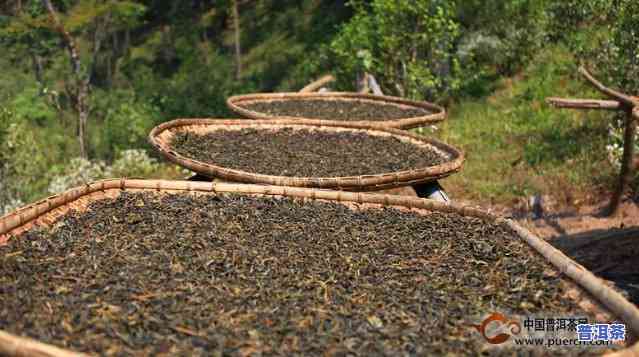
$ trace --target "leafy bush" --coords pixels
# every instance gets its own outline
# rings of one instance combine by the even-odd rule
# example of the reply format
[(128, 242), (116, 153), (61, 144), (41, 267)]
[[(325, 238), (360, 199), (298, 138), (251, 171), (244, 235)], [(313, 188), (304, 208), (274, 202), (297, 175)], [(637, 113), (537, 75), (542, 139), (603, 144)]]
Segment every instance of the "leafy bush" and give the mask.
[(597, 50), (596, 56), (594, 61), (598, 71), (607, 77), (601, 79), (622, 90), (634, 94), (639, 94), (639, 2), (632, 0), (620, 0), (615, 2), (608, 15), (612, 20), (608, 26), (609, 33), (602, 42)]
[(103, 122), (91, 130), (95, 136), (92, 141), (95, 145), (96, 157), (109, 160), (113, 159), (117, 152), (128, 149), (138, 149), (146, 147), (148, 134), (153, 127), (163, 119), (159, 113), (159, 109), (147, 102), (137, 98), (133, 92), (128, 91), (114, 91), (110, 93), (100, 92), (95, 95), (98, 109), (93, 112), (103, 114)]
[(455, 5), (451, 3), (431, 0), (373, 0), (370, 4), (360, 1), (353, 1), (349, 4), (355, 8), (355, 16), (345, 24), (328, 49), (331, 63), (343, 87), (352, 87), (358, 74), (367, 71), (376, 76), (385, 93), (420, 99), (441, 99), (451, 94), (459, 87), (461, 78), (459, 60), (453, 50), (455, 42), (459, 36), (459, 26), (455, 19)]
[(226, 98), (231, 95), (241, 93), (251, 92), (255, 89), (248, 80), (236, 81), (233, 75), (233, 62), (228, 58), (215, 53), (209, 53), (206, 60), (200, 52), (188, 49), (186, 44), (181, 44), (181, 50), (182, 60), (169, 78), (161, 78), (142, 65), (131, 69), (137, 93), (144, 93), (147, 102), (159, 111), (165, 120), (183, 117), (226, 117), (229, 113), (226, 104)]
[(64, 168), (64, 172), (61, 176), (57, 176), (52, 179), (49, 185), (48, 191), (52, 194), (56, 194), (77, 186), (89, 183), (95, 180), (104, 178), (109, 176), (110, 170), (102, 161), (92, 162), (83, 158), (73, 158)]
[[(639, 95), (639, 2), (632, 0), (620, 0), (613, 3), (607, 15), (611, 20), (608, 26), (608, 35), (596, 50), (594, 60), (599, 78), (609, 85), (631, 95)], [(615, 165), (620, 165), (623, 142), (623, 128), (624, 119), (618, 114), (610, 128), (609, 143), (607, 147), (611, 162)], [(639, 152), (639, 141), (635, 141), (635, 152)], [(639, 181), (639, 172), (635, 170), (635, 182)]]
[(521, 69), (546, 42), (548, 18), (546, 8), (548, 2), (553, 0), (522, 0), (514, 1), (492, 0), (467, 0), (459, 3), (458, 10), (458, 16), (463, 30), (464, 36), (461, 42), (463, 47), (475, 51), (475, 58), (479, 70), (487, 72), (495, 71), (497, 75), (511, 75)]
[(24, 201), (27, 201), (33, 197), (34, 192), (44, 185), (46, 180), (43, 174), (48, 166), (48, 160), (40, 151), (38, 147), (39, 140), (26, 121), (16, 116), (13, 111), (5, 107), (0, 107), (0, 210), (5, 211)]
[(48, 190), (51, 194), (62, 192), (68, 189), (101, 179), (117, 177), (150, 177), (161, 168), (155, 159), (150, 157), (144, 150), (136, 150), (132, 149), (120, 152), (117, 158), (110, 166), (102, 161), (91, 161), (81, 158), (74, 158), (64, 168), (62, 172), (51, 180)]
[(131, 149), (120, 152), (118, 157), (111, 165), (109, 173), (111, 177), (138, 177), (142, 178), (151, 177), (154, 173), (158, 171), (159, 167), (157, 160), (148, 156), (147, 152), (143, 150), (137, 150)]

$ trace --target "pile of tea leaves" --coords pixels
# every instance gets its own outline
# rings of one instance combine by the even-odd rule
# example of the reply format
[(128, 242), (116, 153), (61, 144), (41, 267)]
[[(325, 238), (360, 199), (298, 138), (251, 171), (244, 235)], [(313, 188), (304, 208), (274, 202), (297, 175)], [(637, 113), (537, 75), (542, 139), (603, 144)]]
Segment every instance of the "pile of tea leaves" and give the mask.
[(204, 134), (198, 134), (187, 132), (178, 132), (172, 140), (171, 146), (175, 151), (187, 157), (224, 167), (255, 173), (282, 176), (311, 177), (333, 177), (378, 174), (429, 167), (443, 163), (444, 157), (429, 147), (412, 144), (390, 136), (377, 136), (355, 131), (344, 131), (338, 132), (319, 130), (285, 128), (278, 129), (264, 129), (246, 128), (239, 130), (220, 130)]
[(240, 104), (245, 109), (274, 116), (283, 116), (315, 119), (353, 121), (374, 121), (393, 120), (411, 118), (424, 116), (432, 114), (432, 112), (422, 108), (416, 107), (401, 107), (394, 105), (379, 102), (350, 100), (337, 100), (309, 99), (298, 99), (276, 100), (267, 102), (262, 101)]
[(553, 317), (578, 312), (578, 307), (564, 299), (559, 276), (544, 273), (549, 266), (506, 227), (450, 213), (435, 213), (426, 217), (392, 208), (353, 210), (336, 203), (226, 195), (200, 195), (123, 192), (118, 198), (95, 201), (85, 213), (72, 212), (51, 228), (30, 230), (0, 248), (0, 329), (75, 350), (105, 354), (258, 355), (410, 355), (475, 354), (485, 346), (477, 332), (467, 325), (479, 322), (474, 318), (497, 310), (519, 314), (550, 312)]

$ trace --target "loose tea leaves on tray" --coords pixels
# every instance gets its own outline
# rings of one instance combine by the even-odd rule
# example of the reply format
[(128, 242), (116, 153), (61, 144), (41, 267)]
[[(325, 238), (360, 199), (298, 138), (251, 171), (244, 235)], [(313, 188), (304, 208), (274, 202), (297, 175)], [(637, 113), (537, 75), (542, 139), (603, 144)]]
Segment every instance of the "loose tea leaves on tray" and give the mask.
[(432, 112), (418, 107), (401, 107), (394, 105), (370, 101), (345, 100), (307, 99), (287, 99), (285, 100), (261, 101), (249, 103), (243, 103), (239, 105), (245, 109), (274, 116), (283, 116), (313, 119), (338, 120), (349, 121), (374, 121), (393, 120), (411, 118), (424, 116), (432, 114)]
[(549, 266), (506, 227), (451, 213), (434, 213), (426, 217), (392, 208), (354, 210), (337, 203), (229, 195), (200, 195), (123, 192), (118, 198), (95, 201), (84, 213), (71, 212), (51, 228), (30, 230), (0, 248), (0, 329), (80, 351), (108, 354), (159, 353), (190, 355), (248, 355), (255, 353), (286, 355), (410, 355), (475, 354), (484, 346), (482, 338), (467, 324), (479, 322), (473, 318), (495, 311), (528, 314), (551, 312), (553, 316), (579, 315), (578, 307), (564, 298), (559, 276), (544, 273)]
[(171, 143), (173, 149), (184, 156), (220, 166), (254, 173), (280, 176), (313, 177), (333, 177), (378, 174), (429, 167), (442, 163), (445, 158), (431, 148), (402, 141), (394, 137), (386, 137), (370, 135), (363, 132), (347, 131), (338, 132), (317, 130), (282, 128), (282, 130), (245, 128), (240, 130), (220, 130), (202, 135), (188, 132), (177, 133)]

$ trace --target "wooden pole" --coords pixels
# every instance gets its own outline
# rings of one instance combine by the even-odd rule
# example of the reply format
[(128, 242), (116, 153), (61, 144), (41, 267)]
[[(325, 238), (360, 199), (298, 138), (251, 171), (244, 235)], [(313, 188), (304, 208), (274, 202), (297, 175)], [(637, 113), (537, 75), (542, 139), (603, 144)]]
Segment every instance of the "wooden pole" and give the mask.
[(586, 109), (619, 110), (625, 112), (624, 129), (624, 138), (623, 153), (620, 172), (617, 185), (611, 199), (605, 214), (609, 216), (616, 215), (618, 211), (625, 189), (629, 186), (633, 173), (637, 166), (634, 161), (635, 141), (637, 129), (637, 122), (639, 119), (639, 98), (625, 94), (607, 87), (600, 82), (587, 70), (583, 67), (579, 67), (579, 72), (592, 86), (613, 100), (579, 99), (557, 98), (547, 98), (547, 102), (552, 105), (559, 108)]
[(299, 92), (304, 93), (309, 92), (313, 92), (319, 89), (326, 84), (334, 81), (335, 77), (329, 74), (325, 75), (303, 87)]
[(583, 99), (571, 99), (550, 97), (546, 99), (546, 102), (552, 105), (557, 108), (580, 109), (590, 109), (613, 110), (618, 110), (622, 108), (622, 104), (620, 102), (611, 100)]
[(621, 162), (621, 170), (617, 188), (614, 193), (609, 206), (609, 210), (608, 214), (613, 215), (617, 213), (625, 188), (629, 186), (635, 169), (633, 160), (634, 156), (637, 125), (637, 121), (639, 120), (639, 107), (636, 107), (627, 113), (625, 120), (624, 135), (624, 141), (623, 154)]

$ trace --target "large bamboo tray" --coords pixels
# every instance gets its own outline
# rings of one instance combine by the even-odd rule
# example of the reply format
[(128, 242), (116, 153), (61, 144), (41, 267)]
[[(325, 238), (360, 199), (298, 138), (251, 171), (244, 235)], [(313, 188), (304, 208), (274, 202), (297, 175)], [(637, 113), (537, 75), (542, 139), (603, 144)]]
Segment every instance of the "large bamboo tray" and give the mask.
[[(359, 193), (276, 186), (265, 186), (207, 182), (146, 180), (113, 179), (91, 183), (39, 201), (0, 218), (0, 245), (35, 227), (44, 227), (52, 225), (71, 210), (84, 211), (91, 202), (102, 199), (118, 197), (123, 191), (143, 191), (164, 194), (187, 192), (194, 194), (209, 195), (223, 193), (299, 198), (309, 200), (325, 200), (339, 202), (353, 209), (390, 207), (417, 212), (426, 216), (432, 211), (453, 212), (466, 216), (476, 217), (486, 221), (503, 223), (509, 226), (535, 251), (543, 256), (554, 268), (568, 277), (564, 282), (573, 288), (568, 292), (568, 297), (578, 302), (581, 308), (594, 314), (602, 321), (618, 318), (626, 324), (629, 331), (635, 336), (639, 335), (639, 309), (587, 270), (544, 241), (512, 221), (477, 209), (412, 197)], [(0, 355), (15, 356), (77, 356), (78, 354), (30, 339), (0, 331)], [(639, 352), (639, 344), (613, 354), (619, 356), (632, 356)]]
[(387, 105), (392, 105), (401, 108), (416, 108), (428, 110), (429, 114), (417, 117), (409, 117), (398, 119), (393, 119), (379, 118), (379, 120), (344, 121), (334, 121), (338, 123), (350, 123), (362, 126), (372, 126), (403, 129), (407, 129), (426, 126), (442, 121), (446, 118), (446, 113), (445, 109), (433, 103), (413, 101), (397, 97), (348, 92), (325, 92), (321, 93), (311, 92), (283, 92), (281, 93), (263, 93), (233, 96), (227, 99), (227, 106), (235, 112), (247, 118), (254, 119), (291, 119), (304, 121), (317, 119), (299, 117), (283, 116), (275, 116), (265, 113), (253, 111), (243, 107), (247, 104), (258, 102), (266, 102), (307, 99), (333, 101), (356, 101), (374, 103), (381, 103)]
[[(464, 159), (463, 152), (442, 142), (396, 129), (372, 128), (366, 126), (336, 122), (316, 120), (302, 122), (284, 119), (274, 120), (253, 120), (195, 119), (179, 119), (164, 123), (154, 128), (149, 135), (150, 142), (159, 153), (169, 160), (202, 175), (213, 178), (220, 178), (228, 181), (270, 185), (336, 189), (351, 191), (377, 191), (439, 180), (460, 170)], [(334, 177), (294, 177), (267, 175), (222, 167), (210, 162), (202, 162), (182, 155), (171, 148), (171, 141), (174, 133), (186, 131), (201, 134), (221, 130), (240, 130), (246, 128), (273, 129), (289, 128), (296, 129), (309, 129), (331, 131), (345, 131), (364, 132), (369, 135), (390, 136), (420, 146), (427, 146), (433, 149), (445, 159), (444, 163), (434, 166), (403, 171), (382, 173), (370, 175)]]

